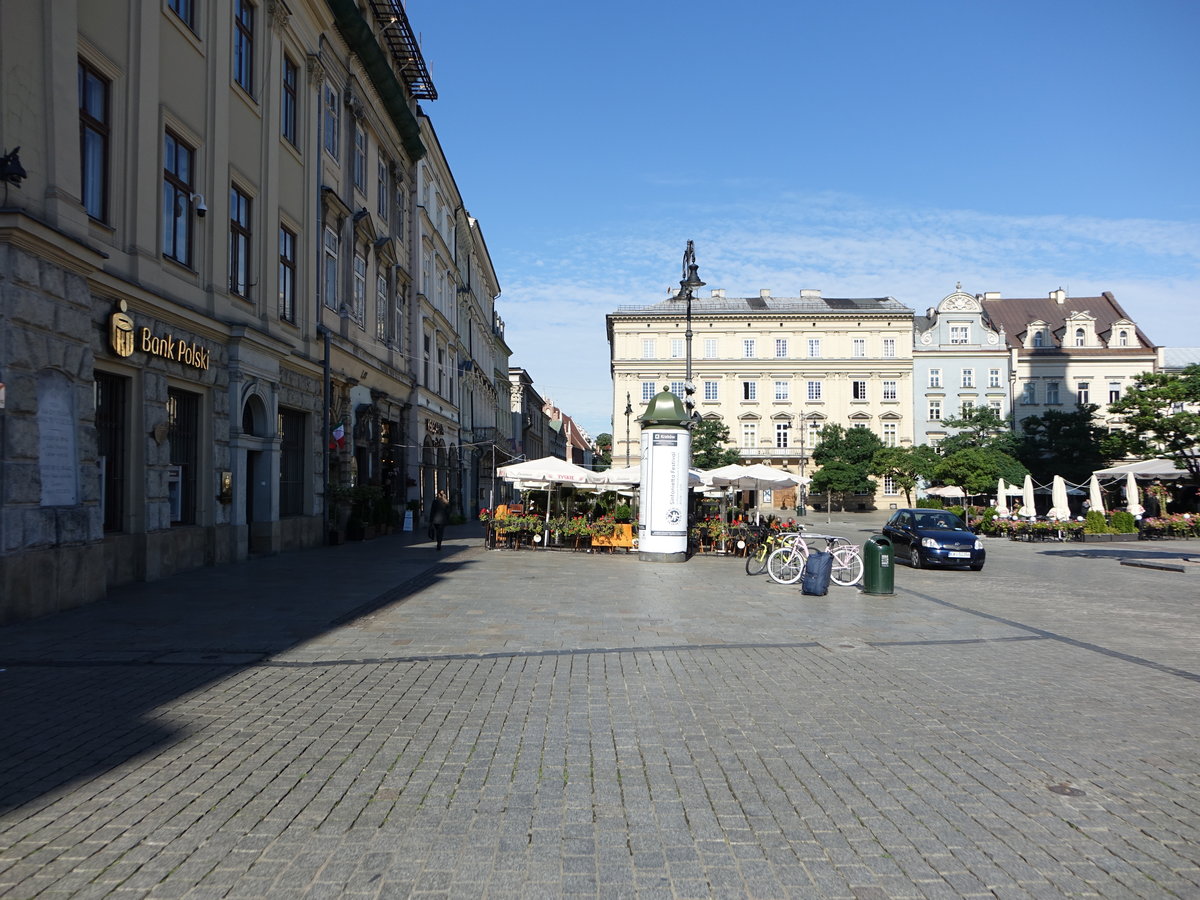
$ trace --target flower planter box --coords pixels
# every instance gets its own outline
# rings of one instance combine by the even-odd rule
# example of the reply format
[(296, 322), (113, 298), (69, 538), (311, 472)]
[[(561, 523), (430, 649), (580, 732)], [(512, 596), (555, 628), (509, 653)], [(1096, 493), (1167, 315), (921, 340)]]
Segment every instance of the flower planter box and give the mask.
[(591, 544), (593, 548), (624, 548), (631, 549), (633, 545), (633, 524), (616, 524), (612, 535), (607, 536), (595, 535), (591, 538)]

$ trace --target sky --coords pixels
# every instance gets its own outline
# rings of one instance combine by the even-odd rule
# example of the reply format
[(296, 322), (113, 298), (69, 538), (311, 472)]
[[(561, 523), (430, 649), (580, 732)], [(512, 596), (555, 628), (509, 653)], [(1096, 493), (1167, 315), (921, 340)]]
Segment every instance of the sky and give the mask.
[(1200, 4), (1192, 0), (1008, 0), (1004, 3), (928, 0), (759, 0), (751, 2), (636, 0), (584, 3), (563, 0), (407, 0), (407, 14), (420, 39), (440, 99), (424, 102), (469, 212), (479, 221), (502, 288), (496, 309), (504, 321), (513, 364), (529, 370), (537, 389), (594, 435), (612, 431), (612, 391), (604, 316), (619, 306), (656, 303), (678, 284), (685, 243), (693, 239), (701, 280), (734, 296), (797, 296), (801, 289), (820, 289), (827, 298), (892, 296), (921, 314), (955, 289), (1039, 298), (1060, 287), (1075, 297), (1111, 292), (1156, 345), (1200, 347)]

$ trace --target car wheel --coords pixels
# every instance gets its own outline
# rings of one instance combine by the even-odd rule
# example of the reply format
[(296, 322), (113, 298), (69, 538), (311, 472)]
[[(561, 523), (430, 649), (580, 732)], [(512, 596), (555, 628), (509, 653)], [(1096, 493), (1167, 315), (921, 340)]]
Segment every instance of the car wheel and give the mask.
[(976, 571), (981, 571), (985, 565), (982, 561), (978, 563), (972, 563), (970, 566), (971, 570)]
[(919, 569), (922, 567), (922, 563), (919, 551), (919, 549), (915, 545), (910, 546), (909, 557), (910, 566), (915, 569)]

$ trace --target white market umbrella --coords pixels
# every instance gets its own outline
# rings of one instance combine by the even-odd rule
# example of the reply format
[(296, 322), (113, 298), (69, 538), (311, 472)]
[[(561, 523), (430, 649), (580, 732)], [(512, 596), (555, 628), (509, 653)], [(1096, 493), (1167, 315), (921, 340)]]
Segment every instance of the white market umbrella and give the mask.
[(1007, 493), (1005, 480), (1001, 477), (998, 481), (997, 491), (996, 510), (998, 516), (1008, 516), (1010, 512), (1007, 502)]
[(1048, 513), (1048, 517), (1066, 521), (1070, 516), (1066, 483), (1062, 476), (1055, 475), (1053, 479), (1052, 488), (1052, 506)]
[(1137, 516), (1143, 515), (1145, 511), (1144, 507), (1139, 503), (1139, 497), (1135, 474), (1129, 471), (1126, 475), (1126, 511), (1132, 515)]
[(1098, 478), (1094, 473), (1090, 478), (1089, 487), (1089, 499), (1090, 509), (1104, 513), (1105, 509), (1103, 497)]
[(1036, 510), (1033, 481), (1031, 475), (1026, 474), (1022, 490), (1022, 505), (1017, 514), (1022, 517), (1032, 518), (1036, 518)]
[(595, 473), (556, 457), (545, 457), (540, 459), (531, 460), (500, 467), (496, 471), (499, 476), (510, 482), (542, 482), (580, 484), (595, 483)]
[(641, 483), (641, 466), (630, 466), (611, 469), (592, 473), (596, 484), (604, 486), (635, 486)]
[[(745, 466), (735, 464), (707, 472), (707, 476), (715, 486), (725, 486), (741, 490), (771, 490), (785, 488), (809, 483), (811, 479), (761, 464)], [(756, 521), (761, 520), (761, 512), (756, 510)]]
[(947, 485), (928, 488), (924, 491), (928, 495), (950, 499), (961, 499), (964, 495), (962, 488), (954, 485)]
[(1158, 479), (1182, 479), (1188, 476), (1187, 469), (1176, 467), (1174, 459), (1160, 458), (1153, 458), (1111, 467), (1106, 469), (1099, 470), (1095, 473), (1101, 477), (1117, 477), (1132, 474), (1145, 480)]

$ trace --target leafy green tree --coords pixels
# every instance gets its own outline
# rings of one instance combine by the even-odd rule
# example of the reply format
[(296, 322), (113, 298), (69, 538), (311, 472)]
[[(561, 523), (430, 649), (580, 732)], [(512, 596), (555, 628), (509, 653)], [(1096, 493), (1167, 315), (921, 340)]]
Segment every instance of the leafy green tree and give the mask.
[(956, 432), (947, 436), (939, 444), (938, 449), (943, 456), (948, 456), (960, 450), (970, 448), (990, 448), (1012, 455), (1016, 450), (1016, 439), (1010, 430), (1007, 422), (1003, 419), (990, 407), (976, 406), (962, 412), (959, 416), (943, 420), (943, 426)]
[(934, 467), (933, 478), (940, 483), (961, 487), (968, 501), (971, 497), (990, 493), (995, 490), (999, 477), (1010, 483), (1021, 483), (1027, 473), (1025, 467), (1016, 459), (1000, 450), (988, 447), (968, 447), (954, 452), (942, 458)]
[(839, 495), (839, 502), (844, 509), (846, 494), (862, 493), (873, 494), (877, 483), (871, 478), (874, 455), (883, 447), (882, 442), (874, 433), (865, 428), (844, 429), (839, 424), (827, 425), (822, 431), (820, 440), (813, 452), (813, 460), (822, 467), (814, 476), (809, 488), (810, 493), (825, 494), (831, 507), (834, 493)]
[(1179, 373), (1144, 373), (1125, 395), (1109, 406), (1110, 412), (1120, 416), (1128, 428), (1127, 432), (1117, 435), (1122, 450), (1130, 454), (1146, 457), (1161, 456), (1175, 459), (1177, 468), (1186, 469), (1192, 482), (1200, 485), (1200, 365), (1191, 365)]
[(596, 450), (593, 456), (593, 470), (598, 471), (602, 471), (612, 468), (613, 435), (609, 433), (601, 433), (595, 440)]
[(1094, 414), (1098, 407), (1092, 404), (1080, 404), (1071, 412), (1048, 410), (1040, 416), (1027, 417), (1021, 421), (1022, 432), (1016, 448), (1016, 456), (1039, 482), (1047, 482), (1055, 475), (1060, 475), (1069, 481), (1077, 483), (1086, 481), (1094, 471), (1105, 467), (1112, 458), (1105, 455), (1104, 446), (1105, 430), (1095, 423)]
[(740, 453), (736, 448), (728, 447), (729, 437), (729, 429), (720, 418), (703, 418), (696, 421), (691, 430), (692, 465), (702, 470), (708, 470), (740, 462)]
[(920, 481), (930, 479), (940, 457), (935, 449), (925, 444), (917, 446), (907, 447), (884, 447), (877, 451), (872, 460), (871, 474), (879, 476), (889, 476), (897, 486), (904, 492), (907, 506), (912, 506), (912, 492)]

